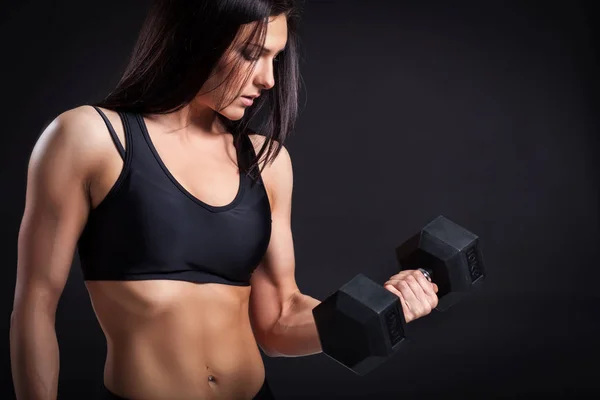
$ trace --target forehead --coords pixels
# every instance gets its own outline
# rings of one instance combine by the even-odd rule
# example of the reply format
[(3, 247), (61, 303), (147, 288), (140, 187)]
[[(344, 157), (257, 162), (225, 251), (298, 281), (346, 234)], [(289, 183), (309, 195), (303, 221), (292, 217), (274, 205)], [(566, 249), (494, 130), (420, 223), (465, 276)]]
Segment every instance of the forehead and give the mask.
[(287, 19), (285, 15), (280, 15), (273, 17), (269, 18), (266, 35), (265, 47), (271, 48), (275, 48), (279, 49), (284, 47), (287, 41), (288, 31), (287, 23)]
[[(266, 34), (264, 47), (270, 49), (277, 51), (285, 47), (287, 41), (288, 31), (287, 20), (286, 16), (283, 14), (278, 16), (273, 16), (269, 18), (266, 28)], [(241, 30), (239, 39), (243, 41), (247, 40), (256, 27), (256, 22), (250, 24), (244, 25)]]

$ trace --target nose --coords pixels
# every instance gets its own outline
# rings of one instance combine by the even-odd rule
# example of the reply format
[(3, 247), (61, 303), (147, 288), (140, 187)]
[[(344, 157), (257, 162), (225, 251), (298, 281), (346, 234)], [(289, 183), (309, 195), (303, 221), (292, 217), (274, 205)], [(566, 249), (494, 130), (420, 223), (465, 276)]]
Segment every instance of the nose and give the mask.
[(267, 90), (273, 88), (275, 84), (274, 71), (273, 64), (269, 62), (262, 62), (260, 68), (259, 67), (255, 76), (255, 83), (260, 87)]

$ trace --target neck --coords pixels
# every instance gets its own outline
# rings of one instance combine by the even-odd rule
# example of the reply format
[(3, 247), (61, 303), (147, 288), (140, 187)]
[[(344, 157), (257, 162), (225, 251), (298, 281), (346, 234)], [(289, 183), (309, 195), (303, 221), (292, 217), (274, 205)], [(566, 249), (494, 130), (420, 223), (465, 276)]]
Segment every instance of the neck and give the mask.
[(225, 127), (218, 116), (217, 112), (205, 105), (199, 104), (189, 104), (177, 111), (165, 114), (156, 114), (148, 115), (147, 117), (164, 128), (166, 132), (175, 133), (180, 133), (186, 135), (199, 136), (209, 138), (222, 137), (222, 135), (228, 133)]

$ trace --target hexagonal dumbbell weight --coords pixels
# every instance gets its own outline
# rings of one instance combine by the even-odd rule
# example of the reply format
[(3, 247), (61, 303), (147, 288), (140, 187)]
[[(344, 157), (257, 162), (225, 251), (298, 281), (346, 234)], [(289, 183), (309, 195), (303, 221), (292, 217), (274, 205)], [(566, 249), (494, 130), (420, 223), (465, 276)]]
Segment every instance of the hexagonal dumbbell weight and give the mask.
[(364, 375), (382, 363), (393, 353), (398, 349), (405, 339), (405, 320), (399, 297), (362, 274), (360, 273), (313, 309), (313, 313), (322, 347), (323, 352), (338, 362), (360, 375)]
[[(382, 286), (374, 282), (362, 274), (360, 273), (312, 310), (323, 351), (328, 356), (358, 374), (365, 375), (384, 362), (405, 343), (405, 320), (399, 298)], [(484, 278), (484, 267), (478, 237), (441, 215), (396, 249), (396, 255), (402, 269), (423, 269), (439, 287), (438, 295), (440, 299), (438, 309), (444, 310), (458, 301), (461, 295), (478, 286)]]
[(485, 275), (482, 252), (479, 237), (443, 216), (439, 216), (428, 224), (418, 233), (396, 248), (396, 256), (401, 270), (424, 269), (438, 286), (438, 305), (435, 310), (443, 311), (455, 304), (470, 291), (482, 285)]

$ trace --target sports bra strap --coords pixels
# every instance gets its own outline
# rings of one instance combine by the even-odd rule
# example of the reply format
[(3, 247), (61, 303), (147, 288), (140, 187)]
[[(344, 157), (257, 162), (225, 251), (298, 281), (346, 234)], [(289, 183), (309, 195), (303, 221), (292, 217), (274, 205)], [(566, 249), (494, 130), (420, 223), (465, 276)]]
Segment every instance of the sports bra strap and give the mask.
[[(92, 106), (101, 116), (105, 122), (108, 128), (111, 137), (114, 143), (117, 148), (122, 159), (125, 160), (126, 152), (112, 125), (109, 120), (103, 112), (96, 106)], [(120, 117), (122, 118), (121, 114), (119, 113)], [(128, 145), (131, 143), (125, 143)]]

